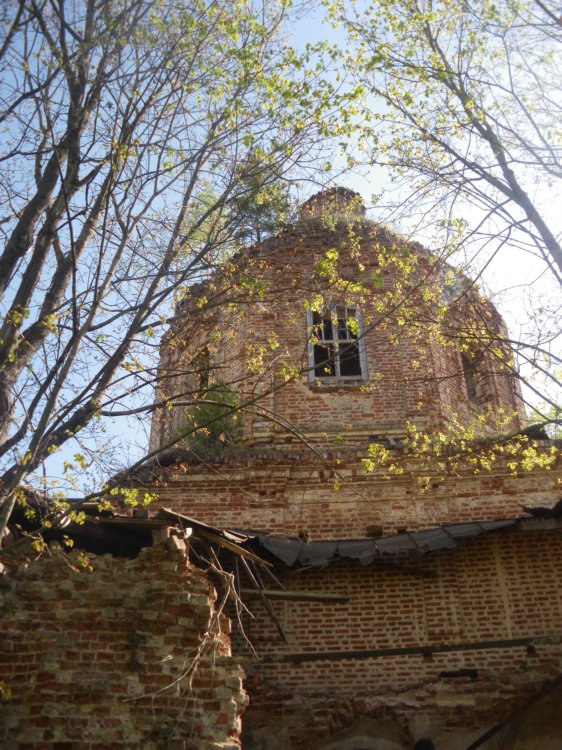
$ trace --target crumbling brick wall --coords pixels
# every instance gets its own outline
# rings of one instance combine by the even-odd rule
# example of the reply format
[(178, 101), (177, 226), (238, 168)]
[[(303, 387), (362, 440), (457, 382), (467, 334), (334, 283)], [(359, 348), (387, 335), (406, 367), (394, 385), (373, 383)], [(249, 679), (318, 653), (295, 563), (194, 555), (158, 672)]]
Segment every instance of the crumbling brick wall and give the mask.
[[(93, 570), (78, 569), (77, 555), (45, 554), (12, 572), (10, 588), (4, 589), (0, 623), (0, 674), (12, 695), (0, 705), (0, 747), (12, 750), (58, 748), (68, 750), (109, 750), (126, 747), (130, 749), (233, 750), (239, 747), (240, 716), (246, 701), (240, 667), (215, 665), (215, 658), (230, 654), (229, 620), (216, 612), (216, 592), (205, 573), (190, 564), (182, 552), (170, 552), (162, 545), (143, 549), (137, 559), (119, 559), (109, 555), (90, 557)], [(196, 657), (200, 659), (194, 672), (190, 671)]]

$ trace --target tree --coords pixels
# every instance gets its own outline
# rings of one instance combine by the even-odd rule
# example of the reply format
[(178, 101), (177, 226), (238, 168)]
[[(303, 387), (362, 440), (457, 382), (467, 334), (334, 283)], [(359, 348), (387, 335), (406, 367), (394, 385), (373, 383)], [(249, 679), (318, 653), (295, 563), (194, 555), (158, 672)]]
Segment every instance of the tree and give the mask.
[(269, 165), (260, 163), (261, 159), (255, 159), (250, 155), (245, 170), (247, 176), (240, 182), (232, 209), (234, 219), (240, 224), (238, 234), (240, 242), (245, 244), (260, 243), (281, 226), (287, 223), (291, 212), (291, 204), (289, 186), (269, 171)]
[(305, 58), (287, 47), (281, 34), (287, 11), (286, 4), (189, 0), (180, 4), (159, 0), (85, 0), (62, 4), (53, 0), (22, 0), (1, 10), (4, 33), (0, 51), (2, 147), (0, 280), (3, 311), (0, 339), (1, 533), (18, 497), (19, 488), (67, 443), (76, 451), (72, 464), (80, 471), (91, 464), (89, 437), (107, 420), (165, 407), (152, 401), (157, 341), (185, 287), (206, 277), (232, 255), (245, 220), (234, 208), (247, 184), (255, 195), (274, 178), (279, 182), (305, 175), (321, 151), (319, 132), (327, 133), (336, 93), (328, 82), (313, 86)]
[(560, 116), (558, 49), (562, 40), (562, 24), (554, 9), (533, 0), (520, 4), (507, 2), (457, 3), (417, 0), (392, 0), (369, 7), (354, 17), (344, 16), (345, 26), (359, 48), (355, 70), (368, 91), (384, 101), (384, 109), (370, 117), (384, 127), (368, 131), (373, 151), (380, 148), (381, 158), (402, 173), (420, 177), (409, 200), (420, 200), (431, 188), (441, 201), (465, 198), (503, 222), (502, 237), (512, 240), (514, 231), (524, 234), (521, 240), (537, 250), (560, 280), (562, 271), (562, 251), (559, 239), (541, 210), (544, 196), (531, 194), (537, 186), (552, 188), (562, 177), (562, 155), (558, 127)]
[[(440, 246), (444, 254), (480, 260), (480, 269), (504, 248), (511, 253), (515, 247), (539, 257), (559, 285), (562, 281), (562, 250), (555, 224), (554, 195), (559, 199), (562, 174), (562, 149), (560, 137), (560, 45), (562, 41), (562, 24), (555, 5), (537, 0), (457, 3), (446, 0), (388, 0), (367, 6), (331, 3), (332, 15), (343, 24), (348, 35), (345, 62), (364, 88), (366, 105), (363, 115), (362, 143), (369, 162), (389, 167), (398, 186), (399, 198), (385, 215), (398, 223), (417, 219), (416, 232), (432, 226), (434, 246)], [(556, 338), (560, 332), (554, 300), (537, 299), (536, 291), (531, 290), (532, 318), (527, 336), (509, 341), (521, 363), (531, 365), (539, 375), (544, 375), (551, 390), (560, 386)], [(546, 397), (551, 407), (556, 404), (552, 392)], [(504, 269), (515, 262), (504, 255)]]

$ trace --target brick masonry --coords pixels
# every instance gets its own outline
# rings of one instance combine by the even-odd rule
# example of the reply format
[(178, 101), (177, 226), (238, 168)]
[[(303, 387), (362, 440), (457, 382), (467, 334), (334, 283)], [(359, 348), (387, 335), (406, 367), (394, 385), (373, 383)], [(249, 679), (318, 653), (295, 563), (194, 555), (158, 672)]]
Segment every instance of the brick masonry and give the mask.
[[(331, 439), (364, 440), (371, 435), (403, 436), (407, 420), (421, 429), (443, 429), (455, 421), (468, 425), (485, 415), (490, 426), (501, 410), (512, 416), (512, 426), (517, 427), (523, 414), (517, 383), (510, 373), (508, 356), (503, 360), (501, 340), (506, 328), (492, 304), (477, 295), (470, 287), (445, 306), (443, 283), (449, 269), (443, 261), (430, 262), (431, 257), (421, 246), (406, 242), (368, 221), (328, 228), (314, 220), (291, 228), (241, 258), (209, 285), (196, 290), (182, 302), (178, 321), (170, 332), (162, 350), (158, 400), (168, 398), (170, 408), (159, 411), (153, 421), (151, 448), (166, 444), (186, 422), (186, 406), (173, 406), (173, 399), (184, 401), (197, 392), (203, 350), (211, 376), (228, 382), (243, 400), (251, 400), (254, 407), (245, 413), (241, 441), (247, 445), (277, 445), (300, 434), (316, 442), (327, 433)], [(309, 382), (307, 307), (321, 300), (329, 309), (344, 302), (362, 311), (367, 379)], [(472, 400), (467, 397), (460, 347), (474, 358), (477, 390)], [(327, 279), (321, 270), (328, 252), (337, 250), (336, 280)], [(258, 278), (259, 292), (239, 286), (241, 277)], [(286, 385), (283, 381), (287, 366), (301, 368), (301, 374)], [(405, 250), (409, 262), (404, 271)], [(437, 307), (447, 312), (434, 313)]]
[[(421, 559), (391, 559), (387, 561), (435, 575), (423, 579), (408, 572), (342, 561), (322, 570), (294, 570), (278, 566), (275, 572), (287, 588), (350, 595), (347, 606), (287, 602), (274, 604), (290, 641), (285, 647), (260, 603), (248, 602), (254, 616), (244, 621), (244, 631), (260, 655), (421, 646), (555, 636), (554, 642), (528, 650), (523, 646), (441, 654), (428, 658), (418, 655), (281, 664), (245, 663), (250, 654), (240, 638), (235, 639), (234, 654), (245, 664), (250, 704), (243, 720), (246, 749), (315, 748), (365, 718), (399, 729), (403, 748), (411, 747), (418, 736), (429, 733), (442, 749), (464, 750), (472, 740), (510, 712), (559, 673), (562, 662), (562, 605), (559, 592), (562, 581), (562, 530), (556, 521), (535, 521), (535, 530), (509, 530), (463, 541), (457, 549), (429, 554)], [(186, 464), (162, 471), (159, 503), (218, 526), (265, 531), (279, 536), (305, 534), (309, 540), (365, 537), (374, 526), (385, 535), (434, 527), (442, 524), (525, 516), (521, 507), (552, 506), (560, 494), (560, 467), (513, 475), (505, 470), (445, 477), (421, 489), (416, 473), (389, 478), (365, 473), (357, 461), (339, 456), (343, 484), (335, 490), (333, 473), (319, 457), (286, 455), (284, 459), (264, 455), (206, 466)], [(553, 718), (540, 747), (556, 749), (562, 746), (562, 725)], [(439, 675), (465, 669), (477, 670), (477, 678)], [(535, 745), (486, 744), (485, 748), (531, 748)]]
[[(162, 544), (144, 549), (136, 560), (120, 559), (110, 555), (89, 557), (94, 570), (81, 569), (75, 552), (66, 559), (54, 550), (31, 562), (23, 563), (10, 577), (14, 588), (2, 592), (0, 647), (0, 676), (11, 691), (11, 699), (0, 702), (0, 747), (6, 750), (115, 750), (120, 747), (141, 750), (234, 750), (239, 747), (240, 716), (247, 701), (242, 685), (243, 671), (236, 665), (217, 667), (216, 658), (230, 655), (229, 620), (216, 612), (216, 592), (206, 575), (189, 563), (185, 554), (170, 551)], [(199, 656), (197, 669), (191, 673), (195, 656)]]
[(552, 506), (560, 495), (560, 469), (537, 470), (516, 475), (500, 469), (477, 474), (466, 472), (456, 476), (432, 476), (428, 482), (407, 457), (404, 461), (406, 468), (403, 475), (388, 477), (382, 473), (367, 474), (356, 456), (333, 451), (326, 459), (313, 454), (254, 455), (246, 453), (236, 462), (215, 463), (207, 466), (187, 463), (159, 471), (160, 483), (154, 486), (160, 504), (217, 526), (268, 532), (279, 535), (297, 535), (304, 532), (311, 541), (324, 538), (361, 538), (369, 535), (369, 527), (380, 526), (385, 536), (402, 530), (416, 531), (446, 523), (521, 517), (523, 506)]
[[(561, 604), (556, 592), (560, 584), (562, 556), (561, 531), (539, 533), (504, 533), (462, 543), (457, 550), (430, 555), (422, 568), (436, 577), (418, 578), (398, 571), (362, 567), (351, 562), (342, 562), (325, 570), (286, 573), (282, 580), (288, 587), (350, 595), (350, 603), (331, 606), (288, 602), (276, 606), (291, 643), (282, 646), (269, 620), (256, 606), (244, 629), (263, 655), (291, 653), (395, 648), (543, 636), (560, 636)], [(440, 654), (256, 665), (251, 667), (247, 685), (252, 703), (243, 723), (251, 746), (260, 747), (258, 739), (272, 734), (272, 727), (282, 725), (290, 748), (321, 747), (322, 740), (338, 734), (360, 717), (388, 721), (400, 730), (405, 747), (411, 747), (416, 738), (429, 734), (440, 748), (463, 749), (488, 727), (509, 713), (549, 679), (558, 676), (562, 651), (559, 641), (529, 649), (524, 647), (487, 649)], [(554, 721), (540, 747), (559, 747), (562, 727)], [(475, 670), (472, 676), (463, 675), (462, 670)]]

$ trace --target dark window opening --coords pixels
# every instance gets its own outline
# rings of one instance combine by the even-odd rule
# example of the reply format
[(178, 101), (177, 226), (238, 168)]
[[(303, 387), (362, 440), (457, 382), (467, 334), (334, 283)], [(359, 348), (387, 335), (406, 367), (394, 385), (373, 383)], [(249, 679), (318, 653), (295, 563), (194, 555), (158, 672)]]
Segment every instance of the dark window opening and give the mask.
[(469, 400), (473, 401), (477, 401), (478, 392), (475, 371), (475, 364), (465, 353), (461, 353), (461, 359), (466, 389)]
[(340, 374), (343, 376), (361, 376), (362, 372), (361, 371), (359, 348), (357, 343), (352, 343), (340, 348)]
[(314, 361), (315, 367), (314, 372), (317, 377), (335, 377), (336, 375), (334, 352), (334, 346), (329, 345), (314, 344)]

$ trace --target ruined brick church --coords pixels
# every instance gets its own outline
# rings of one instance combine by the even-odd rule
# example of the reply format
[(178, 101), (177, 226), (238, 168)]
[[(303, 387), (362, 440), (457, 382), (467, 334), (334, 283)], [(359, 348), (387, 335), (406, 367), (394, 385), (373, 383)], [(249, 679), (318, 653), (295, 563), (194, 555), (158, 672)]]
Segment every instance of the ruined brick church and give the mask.
[[(69, 593), (76, 616), (82, 596), (85, 623), (55, 615), (46, 631), (54, 646), (38, 645), (24, 623), (49, 619), (37, 566), (15, 574), (0, 662), (34, 686), (20, 693), (1, 747), (130, 748), (243, 748), (247, 750), (409, 750), (424, 738), (440, 750), (560, 750), (562, 746), (562, 605), (561, 470), (558, 447), (542, 430), (526, 427), (518, 383), (502, 342), (507, 332), (500, 316), (467, 279), (423, 248), (368, 220), (359, 195), (337, 187), (318, 194), (302, 206), (297, 222), (218, 268), (212, 276), (187, 291), (161, 350), (159, 400), (168, 407), (154, 413), (150, 449), (163, 451), (134, 476), (134, 484), (157, 494), (148, 517), (91, 518), (91, 532), (76, 529), (76, 544), (91, 548), (94, 571), (86, 581), (48, 562), (52, 589)], [(76, 712), (90, 739), (48, 723), (64, 724), (60, 706)], [(37, 658), (12, 660), (21, 632)], [(77, 707), (72, 699), (72, 682), (89, 698)], [(41, 669), (48, 674), (49, 691), (41, 687)]]
[[(215, 378), (233, 385), (241, 401), (256, 403), (244, 412), (235, 443), (207, 460), (196, 440), (190, 464), (162, 469), (161, 503), (209, 524), (254, 535), (289, 595), (271, 599), (276, 619), (253, 598), (251, 618), (243, 618), (244, 632), (258, 654), (255, 658), (238, 635), (234, 647), (246, 667), (249, 704), (243, 719), (244, 747), (272, 750), (279, 748), (410, 748), (419, 737), (430, 737), (439, 748), (465, 748), (494, 723), (505, 718), (560, 669), (560, 642), (548, 638), (562, 635), (559, 584), (561, 556), (559, 520), (519, 520), (525, 507), (555, 505), (558, 479), (552, 470), (510, 473), (505, 460), (487, 471), (465, 464), (449, 475), (416, 460), (401, 449), (409, 423), (434, 435), (456, 422), (493, 424), (498, 413), (510, 414), (509, 430), (520, 430), (523, 414), (517, 382), (493, 351), (506, 329), (491, 303), (471, 298), (421, 246), (405, 242), (367, 219), (359, 196), (340, 188), (313, 196), (301, 209), (300, 221), (252, 251), (235, 272), (263, 279), (263, 292), (250, 303), (218, 307), (210, 302), (225, 293), (226, 279), (195, 291), (163, 351), (162, 369), (178, 378)], [(559, 696), (511, 723), (486, 746), (503, 748), (562, 747), (562, 724), (553, 709)], [(160, 414), (153, 423), (152, 446), (165, 445), (189, 419), (189, 407), (178, 406)], [(367, 444), (383, 450), (387, 461), (401, 466), (393, 473), (381, 466), (366, 472)], [(211, 310), (202, 322), (191, 322), (189, 310), (203, 295)], [(305, 601), (305, 592), (340, 595), (342, 603)], [(435, 335), (435, 305), (450, 306)], [(412, 276), (401, 289), (399, 274)], [(408, 318), (401, 330), (397, 317)], [(277, 588), (264, 579), (265, 590)]]

